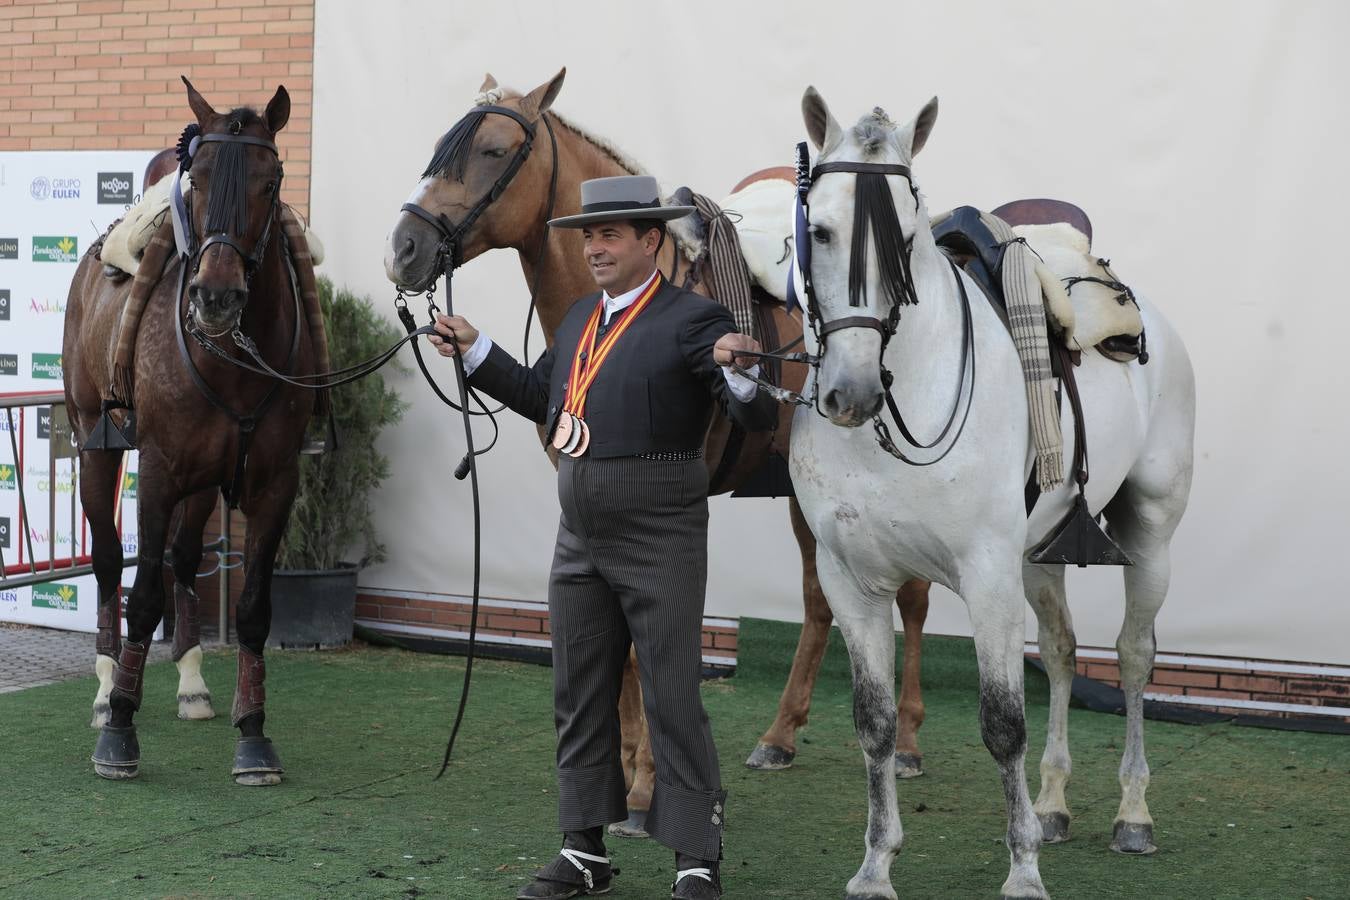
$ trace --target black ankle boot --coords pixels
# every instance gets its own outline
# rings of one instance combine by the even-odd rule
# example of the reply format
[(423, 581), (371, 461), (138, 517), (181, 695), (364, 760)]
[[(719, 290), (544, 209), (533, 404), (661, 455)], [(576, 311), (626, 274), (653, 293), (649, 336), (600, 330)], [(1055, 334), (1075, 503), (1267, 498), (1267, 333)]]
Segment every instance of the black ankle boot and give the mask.
[(677, 900), (719, 900), (722, 895), (722, 887), (720, 879), (720, 860), (702, 860), (689, 855), (676, 852), (676, 880), (672, 887), (672, 899)]
[(601, 895), (609, 892), (613, 877), (619, 873), (611, 864), (605, 853), (601, 827), (565, 832), (563, 848), (557, 857), (537, 873), (535, 879), (518, 893), (517, 900), (568, 900), (575, 897)]

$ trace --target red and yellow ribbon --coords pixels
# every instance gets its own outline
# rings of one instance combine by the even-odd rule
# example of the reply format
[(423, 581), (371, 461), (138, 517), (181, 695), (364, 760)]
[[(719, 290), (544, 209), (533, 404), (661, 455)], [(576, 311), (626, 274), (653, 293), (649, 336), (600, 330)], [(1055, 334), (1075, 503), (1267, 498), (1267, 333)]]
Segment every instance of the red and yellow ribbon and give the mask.
[(620, 313), (620, 317), (597, 346), (596, 339), (604, 307), (603, 295), (598, 301), (583, 331), (575, 352), (568, 380), (568, 393), (563, 409), (579, 418), (584, 416), (587, 394), (614, 345), (635, 319), (650, 302), (661, 286), (662, 278), (659, 271), (636, 300)]

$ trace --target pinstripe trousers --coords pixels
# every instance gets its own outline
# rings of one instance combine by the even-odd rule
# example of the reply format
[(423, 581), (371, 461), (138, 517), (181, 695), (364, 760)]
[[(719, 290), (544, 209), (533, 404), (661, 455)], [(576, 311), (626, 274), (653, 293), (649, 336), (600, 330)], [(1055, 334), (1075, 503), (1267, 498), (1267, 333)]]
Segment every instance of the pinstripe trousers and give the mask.
[(549, 588), (553, 662), (560, 828), (570, 832), (627, 819), (618, 709), (622, 672), (631, 642), (636, 648), (656, 777), (646, 828), (653, 838), (670, 848), (703, 859), (720, 859), (724, 801), (717, 754), (699, 692), (701, 665), (701, 629), (707, 568), (707, 474), (704, 460), (670, 461), (635, 458), (560, 459), (558, 485), (561, 514)]

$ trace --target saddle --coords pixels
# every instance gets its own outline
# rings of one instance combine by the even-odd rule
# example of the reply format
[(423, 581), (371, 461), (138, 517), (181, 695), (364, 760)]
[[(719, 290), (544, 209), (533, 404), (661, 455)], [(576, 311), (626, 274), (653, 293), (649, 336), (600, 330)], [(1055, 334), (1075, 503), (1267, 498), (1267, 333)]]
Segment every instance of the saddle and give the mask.
[[(1051, 370), (1063, 387), (1055, 392), (1060, 404), (1067, 393), (1073, 416), (1075, 433), (1074, 452), (1068, 477), (1080, 487), (1070, 511), (1048, 538), (1029, 555), (1032, 562), (1043, 564), (1106, 565), (1129, 565), (1133, 562), (1103, 531), (1086, 506), (1082, 488), (1088, 477), (1086, 438), (1082, 404), (1073, 370), (1081, 361), (1082, 346), (1075, 341), (1077, 306), (1070, 305), (1056, 278), (1067, 262), (1052, 255), (1036, 268), (1046, 297), (1047, 323), (1058, 324), (1059, 340), (1052, 341)], [(933, 224), (935, 242), (949, 253), (978, 284), (1005, 325), (1009, 325), (1000, 272), (1007, 243), (999, 242), (974, 207), (960, 207)], [(1092, 228), (1083, 210), (1059, 200), (1018, 201), (998, 208), (994, 215), (1011, 225), (1017, 237), (1039, 251), (1038, 245), (1064, 247), (1081, 259), (1088, 259)], [(1034, 467), (1025, 491), (1027, 515), (1031, 513), (1040, 494)], [(1033, 229), (1064, 229), (1077, 239), (1052, 241)], [(1074, 274), (1069, 279), (1093, 279), (1077, 283), (1104, 284), (1108, 279)], [(1118, 339), (1138, 341), (1142, 351), (1142, 321), (1136, 332)], [(1124, 288), (1136, 317), (1139, 312), (1131, 294)], [(1117, 349), (1118, 362), (1130, 359)], [(1110, 276), (1104, 260), (1095, 261)], [(1148, 357), (1135, 353), (1145, 363)], [(1031, 240), (1039, 234), (1040, 242)]]

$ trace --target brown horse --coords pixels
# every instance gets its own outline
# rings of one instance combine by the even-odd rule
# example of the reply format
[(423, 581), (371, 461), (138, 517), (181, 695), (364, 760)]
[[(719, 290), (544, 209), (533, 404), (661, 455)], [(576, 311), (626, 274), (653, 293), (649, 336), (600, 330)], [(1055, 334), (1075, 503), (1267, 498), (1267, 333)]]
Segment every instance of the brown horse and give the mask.
[[(549, 110), (565, 77), (565, 70), (525, 96), (503, 88), (488, 74), (475, 107), (499, 106), (516, 112), (535, 129), (530, 147), (509, 183), (460, 236), (458, 261), (462, 263), (492, 249), (511, 248), (518, 252), (527, 284), (538, 285), (536, 302), (541, 326), (548, 343), (571, 303), (595, 289), (583, 257), (580, 230), (548, 231), (547, 218), (579, 212), (580, 183), (586, 179), (637, 173), (639, 168), (611, 145), (587, 134)], [(776, 717), (745, 764), (754, 769), (781, 769), (790, 766), (796, 753), (795, 734), (807, 721), (811, 695), (825, 649), (832, 617), (815, 573), (815, 542), (794, 499), (789, 504), (792, 526), (802, 554), (805, 619), (792, 668)], [(454, 177), (423, 177), (409, 201), (448, 222), (460, 221), (492, 191), (522, 152), (526, 131), (511, 115), (483, 115), (473, 124), (472, 143)], [(897, 771), (906, 777), (922, 773), (916, 734), (924, 715), (919, 676), (921, 635), (928, 604), (927, 582), (906, 583), (897, 596), (904, 624), (905, 654), (896, 743)], [(716, 418), (704, 445), (712, 493), (732, 492), (774, 452), (786, 458), (793, 411), (784, 406), (776, 433), (745, 434), (733, 464), (722, 461), (732, 434), (730, 419)], [(404, 211), (391, 229), (385, 270), (393, 283), (413, 291), (425, 289), (440, 273), (437, 250), (442, 234), (424, 219)], [(624, 722), (625, 771), (630, 775), (629, 833), (638, 833), (650, 801), (652, 769), (631, 658), (620, 706)], [(768, 312), (780, 345), (790, 344), (802, 334), (801, 318), (774, 304)], [(657, 257), (661, 270), (682, 283), (691, 264), (670, 241)], [(800, 391), (806, 373), (803, 365), (784, 366), (784, 386)]]
[[(122, 780), (138, 774), (139, 751), (133, 717), (141, 702), (143, 670), (150, 637), (164, 612), (163, 561), (170, 520), (179, 506), (172, 558), (177, 619), (175, 658), (197, 657), (195, 577), (202, 554), (202, 530), (220, 489), (246, 513), (248, 523), (243, 592), (237, 607), (238, 677), (232, 720), (240, 730), (233, 773), (242, 784), (279, 783), (282, 765), (264, 733), (264, 644), (271, 624), (270, 587), (273, 562), (298, 484), (298, 452), (314, 401), (311, 394), (243, 371), (205, 349), (212, 342), (224, 356), (240, 355), (224, 336), (236, 330), (251, 337), (270, 366), (293, 374), (314, 372), (314, 352), (285, 259), (278, 196), (283, 170), (273, 141), (290, 116), (289, 94), (280, 86), (262, 114), (246, 107), (219, 114), (184, 78), (189, 104), (202, 134), (192, 142), (191, 189), (186, 196), (188, 257), (174, 259), (162, 273), (142, 271), (137, 277), (156, 281), (137, 335), (133, 395), (140, 460), (138, 507), (139, 554), (136, 578), (127, 603), (127, 637), (121, 641), (118, 609), (122, 556), (113, 513), (122, 452), (82, 448), (81, 495), (93, 538), (93, 562), (99, 587), (98, 652), (106, 670), (117, 660), (105, 708), (96, 707), (96, 723), (104, 723), (94, 758), (97, 774)], [(66, 404), (83, 448), (99, 417), (105, 390), (112, 380), (111, 350), (132, 282), (107, 279), (93, 251), (80, 261), (69, 293), (63, 342)], [(197, 676), (197, 689), (180, 690), (180, 716), (210, 717), (209, 697)]]

